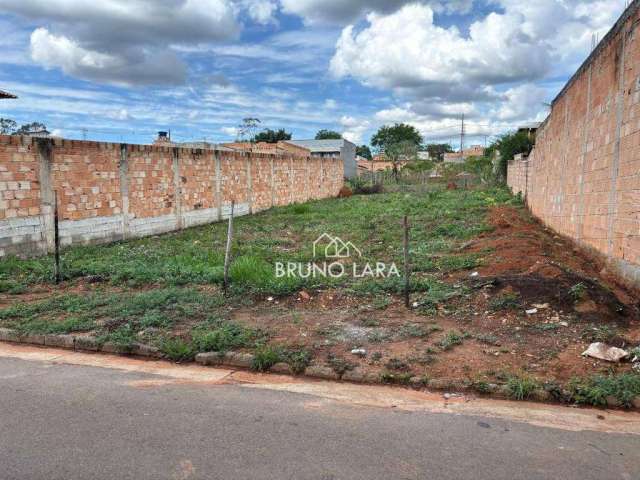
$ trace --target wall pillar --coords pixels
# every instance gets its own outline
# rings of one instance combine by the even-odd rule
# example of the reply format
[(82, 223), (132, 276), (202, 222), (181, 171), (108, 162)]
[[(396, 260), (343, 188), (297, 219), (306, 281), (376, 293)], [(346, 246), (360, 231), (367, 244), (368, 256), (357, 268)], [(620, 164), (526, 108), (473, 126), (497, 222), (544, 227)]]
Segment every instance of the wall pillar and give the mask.
[(252, 167), (251, 163), (252, 161), (251, 154), (242, 152), (246, 157), (245, 164), (246, 162), (247, 182), (247, 201), (249, 208), (249, 214), (253, 214), (253, 195), (252, 172)]
[[(52, 176), (51, 171), (53, 152), (53, 140), (45, 138), (36, 138), (37, 146), (39, 166), (39, 178), (41, 195), (40, 200), (40, 205), (42, 220), (43, 251), (46, 253), (54, 251), (55, 245), (54, 216), (55, 199), (52, 183)], [(58, 193), (63, 194), (63, 192)]]
[(271, 207), (275, 206), (275, 171), (273, 155), (270, 155), (270, 175), (271, 181), (270, 179), (271, 185)]
[(578, 242), (581, 242), (584, 235), (585, 203), (584, 194), (586, 171), (586, 159), (589, 141), (592, 94), (593, 65), (589, 65), (588, 75), (587, 102), (583, 132), (582, 149), (580, 158), (581, 158), (578, 199), (577, 206), (577, 227), (576, 238)]
[(175, 147), (172, 149), (173, 153), (172, 164), (174, 183), (174, 189), (175, 197), (174, 208), (176, 219), (176, 223), (177, 229), (182, 229), (184, 224), (182, 214), (182, 179), (180, 175), (179, 160), (179, 148)]
[(119, 176), (120, 190), (122, 209), (122, 234), (123, 240), (127, 239), (130, 235), (129, 230), (129, 183), (128, 160), (128, 153), (127, 144), (121, 144), (120, 149)]
[(215, 171), (214, 187), (215, 189), (215, 201), (217, 209), (217, 219), (218, 221), (222, 220), (222, 201), (221, 178), (221, 162), (218, 150), (214, 151)]

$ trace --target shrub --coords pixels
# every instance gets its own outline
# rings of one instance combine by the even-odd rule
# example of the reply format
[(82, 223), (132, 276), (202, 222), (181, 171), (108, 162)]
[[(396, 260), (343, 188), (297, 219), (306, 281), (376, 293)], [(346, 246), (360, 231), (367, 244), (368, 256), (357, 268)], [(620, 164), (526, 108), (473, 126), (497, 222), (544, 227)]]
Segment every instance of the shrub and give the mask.
[(607, 397), (613, 396), (624, 408), (631, 408), (636, 397), (640, 396), (640, 375), (633, 373), (625, 373), (616, 375), (612, 374), (608, 376), (599, 375), (588, 378), (575, 378), (570, 382), (568, 387), (572, 395), (572, 398), (576, 403), (597, 406), (607, 406)]
[(534, 391), (538, 389), (540, 386), (535, 380), (527, 377), (521, 377), (511, 376), (507, 382), (507, 389), (510, 397), (517, 400), (525, 400), (531, 397)]
[(176, 362), (184, 362), (193, 360), (196, 352), (190, 344), (179, 338), (165, 338), (160, 345), (160, 351), (170, 359)]
[(279, 349), (267, 345), (262, 347), (258, 348), (254, 354), (254, 357), (252, 362), (251, 369), (255, 371), (262, 372), (268, 371), (272, 366), (281, 361), (281, 357)]
[(451, 349), (455, 346), (463, 343), (463, 336), (457, 332), (451, 331), (450, 330), (440, 342), (439, 344), (442, 349), (446, 351)]

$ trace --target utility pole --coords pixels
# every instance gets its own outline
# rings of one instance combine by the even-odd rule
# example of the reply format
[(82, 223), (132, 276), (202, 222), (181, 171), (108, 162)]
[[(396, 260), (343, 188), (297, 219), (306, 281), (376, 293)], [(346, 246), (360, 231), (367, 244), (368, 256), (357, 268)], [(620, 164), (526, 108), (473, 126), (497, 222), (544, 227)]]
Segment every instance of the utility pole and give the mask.
[(463, 150), (464, 150), (465, 127), (465, 121), (464, 112), (462, 115), (461, 133), (460, 148), (460, 158), (462, 162), (462, 159), (464, 154)]

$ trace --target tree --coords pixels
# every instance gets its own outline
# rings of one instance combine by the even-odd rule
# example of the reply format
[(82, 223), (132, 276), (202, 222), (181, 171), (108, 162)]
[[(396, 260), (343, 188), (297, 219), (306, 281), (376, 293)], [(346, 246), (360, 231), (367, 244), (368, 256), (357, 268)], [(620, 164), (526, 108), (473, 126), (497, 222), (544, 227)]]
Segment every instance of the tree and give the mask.
[(342, 135), (338, 132), (330, 130), (323, 129), (319, 131), (318, 131), (315, 137), (316, 140), (339, 139), (343, 139)]
[(16, 131), (17, 127), (17, 123), (13, 120), (4, 118), (0, 118), (0, 134), (4, 135), (8, 135), (12, 134)]
[(287, 132), (282, 128), (276, 131), (270, 129), (266, 129), (256, 135), (251, 141), (255, 142), (278, 143), (276, 142), (281, 141), (291, 140), (293, 134)]
[(529, 154), (533, 148), (534, 142), (527, 132), (521, 132), (517, 133), (508, 133), (503, 135), (490, 146), (487, 156), (497, 150), (499, 153), (498, 176), (505, 182), (507, 175), (507, 168), (508, 162), (518, 154)]
[(382, 153), (386, 152), (387, 148), (392, 145), (403, 144), (412, 144), (417, 151), (422, 142), (422, 137), (417, 129), (411, 125), (401, 123), (397, 123), (392, 126), (382, 126), (372, 138), (371, 145)]
[(48, 134), (46, 127), (43, 123), (37, 122), (33, 122), (31, 123), (22, 125), (19, 129), (15, 131), (15, 135), (24, 135), (43, 134)]
[(454, 152), (450, 144), (427, 144), (425, 147), (429, 154), (431, 159), (439, 162), (444, 161), (444, 154)]
[(239, 140), (243, 140), (246, 138), (251, 139), (255, 137), (258, 127), (261, 122), (259, 118), (248, 117), (243, 119), (241, 124), (238, 127), (237, 136)]
[(366, 159), (371, 161), (373, 157), (370, 149), (368, 145), (364, 145), (360, 146), (356, 146), (356, 155), (360, 156)]
[(412, 141), (407, 140), (387, 145), (384, 153), (386, 160), (392, 163), (393, 174), (397, 183), (399, 179), (398, 179), (400, 164), (404, 162), (409, 163), (417, 161), (418, 145)]

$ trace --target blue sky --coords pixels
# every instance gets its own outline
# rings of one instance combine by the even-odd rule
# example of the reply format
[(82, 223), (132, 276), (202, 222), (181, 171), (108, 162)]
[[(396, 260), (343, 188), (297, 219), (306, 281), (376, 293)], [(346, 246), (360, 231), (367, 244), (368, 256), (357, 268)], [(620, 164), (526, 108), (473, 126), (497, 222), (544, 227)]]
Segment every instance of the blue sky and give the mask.
[(0, 0), (0, 50), (0, 88), (18, 94), (20, 99), (0, 102), (0, 115), (20, 122), (43, 121), (57, 136), (150, 144), (158, 130), (171, 130), (174, 141), (234, 141), (236, 128), (244, 117), (258, 117), (266, 128), (285, 128), (297, 138), (310, 138), (322, 127), (337, 130), (356, 143), (367, 143), (378, 126), (401, 121), (415, 125), (428, 141), (459, 143), (460, 115), (467, 117), (468, 143), (481, 143), (522, 123), (545, 118), (548, 104), (590, 51), (593, 35), (602, 38), (624, 9), (624, 0), (411, 0), (104, 0), (91, 3), (83, 0)]

